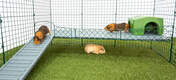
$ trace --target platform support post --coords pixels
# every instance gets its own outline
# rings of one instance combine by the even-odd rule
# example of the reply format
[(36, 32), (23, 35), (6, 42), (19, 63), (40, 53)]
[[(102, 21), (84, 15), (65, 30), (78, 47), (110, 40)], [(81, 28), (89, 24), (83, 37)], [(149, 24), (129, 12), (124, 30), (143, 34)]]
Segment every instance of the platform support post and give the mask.
[(83, 47), (84, 46), (83, 41), (83, 39), (81, 39), (81, 47)]
[(3, 35), (3, 31), (2, 28), (3, 30), (2, 25), (2, 20), (0, 15), (0, 24), (1, 32), (1, 36), (2, 48), (2, 52), (3, 60), (3, 64), (7, 63), (6, 62), (5, 56), (4, 43)]
[[(116, 6), (115, 10), (116, 8), (115, 13), (115, 24), (117, 22), (117, 0), (116, 1)], [(114, 40), (114, 49), (116, 46), (116, 40)], [(116, 26), (117, 25), (115, 25), (115, 26)]]
[(56, 28), (56, 27), (55, 23), (54, 25), (53, 23), (54, 27), (54, 38), (56, 34), (55, 30)]
[[(169, 62), (172, 63), (173, 55), (173, 50), (174, 42), (174, 37), (173, 39), (174, 35), (175, 24), (176, 10), (176, 0), (175, 2), (174, 14), (174, 18), (172, 28), (171, 40), (170, 45), (170, 55)], [(176, 56), (175, 57), (174, 60), (175, 64), (176, 62)], [(174, 55), (175, 54), (176, 55), (175, 53)]]
[(151, 39), (150, 44), (150, 49), (152, 49), (152, 47), (153, 41)]
[(114, 40), (114, 49), (116, 46), (116, 40)]

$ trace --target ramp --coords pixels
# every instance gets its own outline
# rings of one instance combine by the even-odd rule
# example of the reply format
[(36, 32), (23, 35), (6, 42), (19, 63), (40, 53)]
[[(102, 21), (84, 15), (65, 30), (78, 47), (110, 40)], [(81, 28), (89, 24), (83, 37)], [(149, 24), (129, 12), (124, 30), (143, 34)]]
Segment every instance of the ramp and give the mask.
[(42, 54), (45, 50), (49, 44), (52, 40), (53, 39), (53, 35), (48, 35), (42, 43), (43, 44), (37, 45), (33, 44), (33, 39), (28, 42), (28, 43), (24, 45), (24, 47), (19, 50), (10, 60), (0, 68), (0, 80), (24, 80), (28, 74), (34, 66), (41, 56)]

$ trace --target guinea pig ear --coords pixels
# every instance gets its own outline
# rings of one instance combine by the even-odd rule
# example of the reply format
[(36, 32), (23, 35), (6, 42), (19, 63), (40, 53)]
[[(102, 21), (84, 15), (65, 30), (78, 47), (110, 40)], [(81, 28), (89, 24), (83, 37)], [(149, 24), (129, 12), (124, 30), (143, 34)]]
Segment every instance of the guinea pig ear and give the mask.
[(104, 51), (104, 48), (101, 48), (99, 49)]
[(101, 54), (105, 53), (105, 49), (104, 48), (100, 48), (100, 50), (99, 51), (103, 53)]

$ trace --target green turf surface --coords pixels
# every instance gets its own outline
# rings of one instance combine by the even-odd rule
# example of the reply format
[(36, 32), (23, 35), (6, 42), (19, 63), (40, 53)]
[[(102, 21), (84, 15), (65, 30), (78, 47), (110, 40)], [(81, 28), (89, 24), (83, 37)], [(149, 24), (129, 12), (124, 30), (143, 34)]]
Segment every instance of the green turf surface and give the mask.
[[(138, 41), (117, 41), (116, 44), (116, 48), (114, 48), (114, 41), (112, 40), (84, 40), (84, 45), (88, 43), (96, 43), (104, 45), (105, 48), (107, 52), (105, 55), (101, 55), (87, 54), (82, 50), (84, 49), (80, 47), (81, 43), (79, 39), (54, 39), (53, 41), (53, 45), (50, 45), (36, 65), (27, 78), (27, 80), (175, 80), (176, 78), (176, 68), (161, 57), (156, 54), (155, 52), (150, 49), (150, 42)], [(163, 47), (163, 49), (167, 49), (168, 45), (169, 46), (168, 42), (153, 42), (153, 48), (157, 50), (157, 47), (166, 46), (167, 44), (167, 47)], [(168, 50), (165, 51), (168, 52)]]

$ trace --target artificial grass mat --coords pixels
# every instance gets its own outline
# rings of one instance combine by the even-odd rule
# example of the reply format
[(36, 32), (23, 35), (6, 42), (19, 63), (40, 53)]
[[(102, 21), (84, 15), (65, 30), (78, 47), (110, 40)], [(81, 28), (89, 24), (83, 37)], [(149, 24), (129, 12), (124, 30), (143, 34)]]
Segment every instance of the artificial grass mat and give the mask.
[[(102, 55), (86, 54), (81, 46), (80, 40), (70, 39), (53, 39), (53, 44), (49, 46), (43, 55), (27, 77), (27, 80), (175, 80), (176, 78), (176, 68), (161, 57), (156, 54), (156, 53), (149, 49), (145, 49), (140, 47), (118, 47), (118, 45), (115, 49), (113, 46), (113, 40), (105, 40), (101, 41), (89, 40), (84, 40), (85, 44), (90, 43), (96, 43), (103, 44), (105, 48), (107, 53), (104, 55)], [(147, 45), (144, 47), (148, 47), (148, 43), (143, 42), (141, 45)], [(123, 43), (119, 44), (118, 43), (116, 44), (122, 46)], [(140, 44), (139, 42), (134, 42), (133, 44), (137, 43)]]

